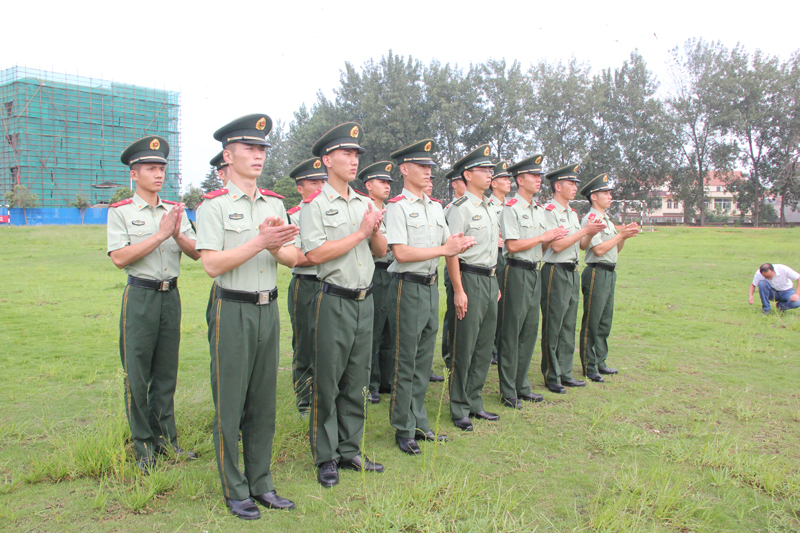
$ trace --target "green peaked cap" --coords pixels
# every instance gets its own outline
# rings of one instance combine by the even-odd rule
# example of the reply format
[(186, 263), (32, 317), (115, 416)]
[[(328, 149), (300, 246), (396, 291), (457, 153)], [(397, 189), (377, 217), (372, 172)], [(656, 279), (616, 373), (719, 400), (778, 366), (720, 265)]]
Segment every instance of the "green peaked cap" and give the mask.
[(126, 165), (131, 166), (137, 163), (157, 162), (156, 163), (166, 164), (170, 149), (165, 138), (158, 136), (147, 136), (132, 143), (124, 150), (120, 156), (121, 162)]
[(225, 167), (230, 163), (224, 161), (223, 155), (223, 151), (220, 151), (217, 155), (212, 158), (209, 163), (210, 165), (215, 167), (217, 171), (218, 171)]
[(319, 157), (315, 157), (302, 162), (290, 171), (289, 176), (297, 182), (306, 179), (327, 179), (327, 171)]
[(542, 174), (542, 164), (543, 156), (540, 154), (536, 154), (509, 166), (508, 171), (515, 177), (520, 174), (525, 173), (538, 174)]
[(361, 180), (365, 183), (372, 179), (378, 179), (392, 182), (393, 180), (390, 174), (395, 165), (390, 161), (379, 161), (368, 166), (358, 173), (357, 178)]
[(321, 137), (312, 147), (312, 155), (319, 157), (325, 155), (336, 149), (356, 149), (360, 155), (367, 151), (360, 145), (363, 135), (361, 124), (350, 122), (336, 126)]
[(580, 188), (580, 194), (588, 199), (592, 193), (603, 191), (610, 191), (614, 189), (609, 180), (610, 179), (607, 173), (603, 173), (585, 182)]
[(580, 179), (576, 176), (580, 168), (580, 163), (574, 163), (546, 174), (545, 176), (551, 184), (560, 181), (572, 181), (580, 184)]
[(511, 173), (507, 171), (508, 166), (507, 162), (501, 162), (494, 166), (492, 179), (503, 177), (510, 177)]
[(459, 179), (464, 180), (457, 168), (454, 167), (449, 171), (445, 174), (445, 179), (449, 181), (453, 181)]
[(489, 144), (484, 144), (469, 153), (455, 163), (454, 168), (458, 170), (459, 174), (466, 170), (474, 168), (485, 168), (494, 167), (494, 163), (490, 159), (491, 150)]
[(214, 134), (214, 139), (221, 142), (225, 148), (230, 143), (235, 142), (252, 145), (271, 146), (266, 140), (266, 135), (271, 131), (272, 121), (268, 115), (264, 114), (252, 114), (238, 118), (222, 127), (217, 130)]
[(418, 163), (416, 164), (433, 166), (437, 164), (431, 158), (432, 151), (435, 150), (435, 142), (431, 139), (426, 139), (396, 151), (390, 154), (391, 159), (395, 160), (397, 165), (407, 162)]

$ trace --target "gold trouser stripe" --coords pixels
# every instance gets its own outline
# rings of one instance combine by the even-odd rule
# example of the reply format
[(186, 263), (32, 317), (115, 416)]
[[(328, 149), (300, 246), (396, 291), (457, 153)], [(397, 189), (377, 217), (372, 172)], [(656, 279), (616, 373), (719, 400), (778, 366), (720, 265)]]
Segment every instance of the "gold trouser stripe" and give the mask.
[(126, 406), (129, 422), (131, 419), (131, 401), (132, 393), (128, 376), (127, 351), (127, 341), (126, 337), (127, 319), (127, 308), (128, 292), (131, 285), (126, 285), (123, 296), (122, 323), (122, 338), (124, 366), (126, 394)]
[(452, 341), (450, 345), (450, 371), (449, 394), (452, 402), (452, 397), (453, 377), (455, 361), (456, 351), (457, 332), (458, 324), (459, 320), (457, 314), (457, 309), (455, 303), (455, 293), (453, 299), (453, 303), (454, 311), (453, 320), (454, 320)]
[[(397, 380), (399, 361), (400, 327), (400, 319), (401, 293), (403, 280), (401, 278), (398, 284), (396, 314), (396, 324), (395, 333), (396, 337), (395, 348), (395, 353), (394, 378), (392, 390), (392, 395), (390, 403), (390, 423), (393, 423), (393, 417), (395, 408), (397, 384)], [(412, 377), (412, 384), (413, 382), (413, 375)]]
[(222, 425), (221, 408), (222, 397), (220, 393), (219, 358), (219, 337), (221, 309), (221, 300), (217, 300), (216, 304), (215, 343), (216, 385), (217, 383), (217, 411), (218, 429), (220, 461), (220, 467), (224, 484), (225, 497), (229, 499), (230, 495), (227, 480), (224, 470), (224, 442), (223, 433), (221, 429)]
[(317, 303), (315, 317), (314, 354), (313, 390), (313, 402), (311, 426), (311, 449), (315, 464), (317, 463), (316, 443), (317, 439), (317, 427), (318, 411), (317, 407), (319, 386), (317, 382), (318, 356), (318, 328), (320, 308), (321, 306), (322, 293), (320, 290)]
[(585, 330), (584, 337), (584, 349), (580, 351), (582, 367), (584, 375), (586, 375), (586, 358), (588, 347), (588, 341), (589, 319), (591, 311), (592, 298), (596, 272), (597, 268), (592, 268), (590, 287), (588, 298), (587, 310), (583, 319), (583, 329)]
[(543, 355), (546, 359), (545, 384), (547, 384), (547, 376), (549, 375), (550, 367), (550, 354), (549, 347), (547, 344), (547, 331), (550, 325), (549, 313), (550, 305), (551, 288), (554, 271), (556, 267), (550, 267), (550, 276), (548, 281), (547, 294), (547, 302), (545, 320), (545, 328), (543, 328), (543, 334), (542, 345), (544, 349), (543, 351)]

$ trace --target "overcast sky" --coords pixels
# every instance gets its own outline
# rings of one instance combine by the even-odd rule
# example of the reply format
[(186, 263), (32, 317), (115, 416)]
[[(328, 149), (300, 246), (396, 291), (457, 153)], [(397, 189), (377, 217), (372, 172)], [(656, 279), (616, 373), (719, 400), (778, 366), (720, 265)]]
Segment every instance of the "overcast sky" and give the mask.
[(751, 52), (758, 49), (786, 60), (800, 45), (797, 35), (798, 4), (765, 2), (722, 5), (698, 0), (655, 3), (626, 1), (541, 3), (522, 1), (399, 2), (349, 1), (242, 2), (58, 2), (48, 1), (6, 3), (2, 9), (3, 29), (0, 38), (0, 70), (14, 65), (180, 91), (182, 103), (183, 186), (200, 183), (208, 169), (208, 162), (221, 148), (211, 135), (220, 125), (247, 113), (265, 113), (288, 124), (301, 104), (312, 105), (319, 90), (330, 96), (346, 60), (359, 67), (370, 58), (378, 59), (391, 49), (395, 54), (417, 58), (427, 65), (432, 59), (465, 67), (494, 57), (520, 61), (524, 67), (539, 61), (565, 61), (573, 56), (596, 70), (618, 67), (637, 48), (667, 89), (669, 50), (693, 37), (722, 41), (729, 48), (740, 42)]

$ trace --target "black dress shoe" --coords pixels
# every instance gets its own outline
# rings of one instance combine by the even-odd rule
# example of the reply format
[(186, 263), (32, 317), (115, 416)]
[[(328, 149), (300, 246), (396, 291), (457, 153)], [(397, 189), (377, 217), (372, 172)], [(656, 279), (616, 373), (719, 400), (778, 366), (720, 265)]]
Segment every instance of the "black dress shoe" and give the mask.
[(571, 380), (562, 380), (562, 384), (563, 386), (574, 387), (583, 387), (587, 384), (585, 383), (587, 382), (573, 379)]
[(415, 433), (415, 440), (420, 441), (418, 440), (431, 441), (429, 442), (438, 441), (439, 443), (443, 443), (447, 441), (447, 434), (439, 434), (437, 438), (433, 431), (429, 431), (425, 433), (421, 431), (417, 430)]
[(614, 368), (608, 367), (604, 367), (606, 368), (602, 368), (598, 369), (600, 374), (610, 375), (617, 374), (618, 370)]
[(225, 498), (226, 504), (232, 514), (238, 518), (246, 520), (255, 520), (261, 517), (260, 513), (256, 505), (252, 499), (238, 500), (227, 498)]
[(444, 377), (436, 374), (432, 371), (431, 370), (430, 378), (430, 382), (442, 382), (446, 379)]
[(493, 365), (497, 365), (498, 363), (498, 358), (497, 354), (493, 354), (491, 361), (492, 366)]
[(591, 374), (593, 375), (588, 375), (587, 378), (594, 382), (596, 382), (601, 383), (605, 381), (603, 377), (599, 374)]
[(512, 398), (502, 398), (502, 404), (506, 407), (517, 409), (522, 409), (523, 405), (521, 401), (518, 398), (514, 397)]
[(483, 411), (475, 413), (470, 413), (469, 418), (475, 418), (490, 421), (495, 421), (499, 420), (500, 416), (494, 413)]
[(143, 475), (148, 475), (152, 471), (155, 466), (156, 462), (155, 457), (143, 457), (137, 461), (137, 466)]
[(543, 401), (543, 396), (539, 394), (535, 393), (529, 393), (527, 394), (518, 396), (519, 399), (522, 400), (530, 402), (539, 402)]
[(339, 460), (339, 467), (341, 468), (359, 471), (375, 472), (380, 473), (384, 472), (385, 469), (382, 464), (374, 463), (367, 458), (362, 459), (360, 455), (357, 455), (349, 460)]
[(402, 452), (411, 455), (419, 455), (421, 451), (415, 439), (411, 438), (396, 437), (396, 441), (398, 446)]
[(457, 419), (453, 421), (455, 426), (460, 429), (464, 431), (473, 431), (473, 426), (468, 416), (463, 418)]
[(329, 488), (339, 483), (339, 476), (337, 464), (335, 461), (328, 461), (320, 464), (318, 467), (318, 474), (317, 478), (319, 483), (324, 487)]
[(369, 391), (367, 399), (369, 403), (374, 404), (378, 404), (380, 401), (380, 396), (378, 392), (376, 391)]
[(549, 391), (554, 393), (561, 394), (566, 394), (567, 392), (565, 388), (563, 386), (559, 385), (553, 385), (547, 384), (546, 386)]
[(251, 499), (269, 509), (273, 509), (290, 510), (296, 507), (295, 503), (287, 499), (278, 496), (275, 490), (259, 495), (251, 495)]

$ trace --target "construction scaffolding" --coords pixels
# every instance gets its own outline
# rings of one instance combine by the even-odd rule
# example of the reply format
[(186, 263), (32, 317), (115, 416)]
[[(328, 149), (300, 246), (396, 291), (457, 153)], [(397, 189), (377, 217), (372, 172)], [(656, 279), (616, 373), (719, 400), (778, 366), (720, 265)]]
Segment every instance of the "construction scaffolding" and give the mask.
[(59, 74), (21, 67), (13, 67), (0, 72), (0, 193), (0, 200), (19, 183), (38, 196), (42, 207), (67, 207), (79, 194), (94, 204), (106, 204), (117, 188), (130, 186), (129, 171), (119, 160), (120, 153), (132, 142), (147, 135), (159, 135), (167, 139), (170, 149), (165, 181), (161, 194), (162, 199), (178, 200), (181, 186), (180, 93), (71, 75)]

